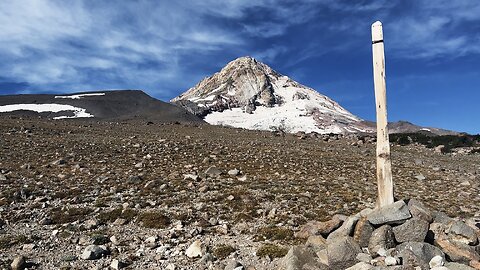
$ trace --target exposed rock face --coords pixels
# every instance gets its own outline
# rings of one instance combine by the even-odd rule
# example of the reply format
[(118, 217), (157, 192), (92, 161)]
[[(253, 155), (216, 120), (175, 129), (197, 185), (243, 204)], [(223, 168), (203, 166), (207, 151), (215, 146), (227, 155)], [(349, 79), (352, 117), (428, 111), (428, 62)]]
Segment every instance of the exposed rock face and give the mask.
[(199, 116), (205, 117), (206, 121), (212, 124), (227, 125), (237, 127), (262, 130), (281, 129), (293, 133), (300, 131), (324, 133), (340, 133), (366, 131), (374, 131), (371, 127), (364, 124), (362, 120), (346, 110), (333, 100), (276, 72), (268, 66), (250, 57), (241, 57), (229, 63), (219, 72), (204, 79), (195, 86), (171, 101), (176, 104)]

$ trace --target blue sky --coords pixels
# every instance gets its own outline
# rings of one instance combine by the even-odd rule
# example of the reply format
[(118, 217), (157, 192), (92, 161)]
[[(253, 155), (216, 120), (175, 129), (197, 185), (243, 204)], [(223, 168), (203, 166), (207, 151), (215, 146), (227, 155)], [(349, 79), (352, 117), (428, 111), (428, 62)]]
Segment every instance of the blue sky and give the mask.
[(375, 120), (372, 74), (370, 24), (377, 20), (383, 21), (386, 51), (389, 121), (407, 120), (418, 124), (480, 134), (480, 5), (478, 0), (418, 0), (390, 1), (295, 0), (283, 1), (263, 0), (249, 1), (245, 0), (119, 1), (83, 1), (1, 0), (0, 8), (0, 93), (61, 93), (100, 89), (142, 89), (156, 98), (169, 100), (196, 84), (201, 79), (214, 73), (230, 61), (241, 56), (250, 55), (266, 63), (276, 70), (334, 99), (351, 112), (367, 120)]

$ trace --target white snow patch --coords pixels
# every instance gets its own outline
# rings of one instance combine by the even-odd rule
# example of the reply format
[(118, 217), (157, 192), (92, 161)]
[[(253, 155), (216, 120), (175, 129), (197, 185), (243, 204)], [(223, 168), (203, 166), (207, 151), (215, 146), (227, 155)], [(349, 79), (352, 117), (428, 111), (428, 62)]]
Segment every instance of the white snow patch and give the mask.
[(52, 112), (69, 111), (73, 111), (74, 116), (62, 116), (54, 117), (54, 119), (75, 118), (83, 118), (94, 117), (94, 115), (86, 112), (86, 109), (81, 108), (63, 104), (57, 104), (51, 103), (53, 104), (16, 104), (4, 105), (0, 106), (0, 112), (9, 112), (21, 110), (33, 111), (41, 113), (42, 112)]
[(294, 133), (299, 131), (325, 133), (341, 133), (341, 128), (335, 125), (332, 125), (324, 127), (318, 127), (314, 119), (310, 116), (306, 116), (299, 111), (293, 111), (283, 107), (284, 106), (270, 107), (271, 108), (260, 106), (251, 114), (244, 113), (241, 108), (235, 108), (221, 112), (212, 112), (205, 117), (205, 121), (214, 125), (224, 125), (248, 129), (261, 130), (272, 130), (274, 127), (282, 129), (287, 132)]
[(106, 94), (104, 93), (89, 93), (87, 94), (80, 94), (74, 95), (60, 96), (56, 96), (53, 98), (64, 99), (79, 99), (83, 97), (94, 96), (103, 96)]
[(423, 128), (420, 130), (427, 131), (431, 132), (431, 129), (425, 128)]

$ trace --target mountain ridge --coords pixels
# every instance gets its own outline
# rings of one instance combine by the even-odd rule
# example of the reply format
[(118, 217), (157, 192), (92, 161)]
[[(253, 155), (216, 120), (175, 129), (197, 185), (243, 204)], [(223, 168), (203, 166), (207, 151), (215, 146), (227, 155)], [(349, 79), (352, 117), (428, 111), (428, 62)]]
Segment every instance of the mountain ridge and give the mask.
[[(0, 112), (3, 114), (41, 116), (57, 119), (66, 118), (77, 118), (74, 110), (83, 110), (84, 113), (82, 118), (91, 118), (95, 120), (105, 120), (118, 121), (131, 120), (152, 121), (161, 123), (178, 122), (205, 123), (203, 120), (172, 104), (153, 98), (141, 90), (102, 90), (100, 91), (85, 91), (67, 94), (34, 94), (12, 95), (0, 95)], [(15, 110), (6, 107), (16, 105)], [(42, 105), (41, 111), (36, 110)]]
[(258, 130), (284, 129), (288, 132), (294, 132), (303, 131), (307, 132), (332, 133), (372, 132), (371, 128), (363, 123), (362, 119), (352, 114), (333, 100), (311, 88), (303, 85), (277, 72), (267, 65), (251, 57), (240, 57), (230, 62), (218, 72), (202, 80), (194, 86), (170, 101), (197, 115), (204, 117), (205, 121), (211, 123)]

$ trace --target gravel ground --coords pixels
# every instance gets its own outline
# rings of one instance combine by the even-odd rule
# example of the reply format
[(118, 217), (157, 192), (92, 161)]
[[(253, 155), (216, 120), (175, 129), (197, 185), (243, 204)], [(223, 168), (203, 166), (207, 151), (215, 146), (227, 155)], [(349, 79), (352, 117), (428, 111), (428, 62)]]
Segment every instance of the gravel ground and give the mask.
[[(31, 269), (105, 269), (117, 260), (128, 269), (226, 269), (234, 269), (233, 260), (249, 269), (275, 269), (290, 246), (302, 242), (292, 236), (299, 226), (311, 220), (327, 220), (335, 214), (349, 215), (374, 205), (376, 193), (375, 166), (375, 144), (354, 137), (278, 135), (271, 132), (252, 131), (203, 125), (155, 124), (140, 122), (116, 123), (85, 121), (56, 121), (34, 118), (1, 117), (0, 125), (0, 269), (8, 269), (15, 256), (24, 255)], [(418, 198), (431, 208), (445, 212), (452, 216), (471, 217), (480, 215), (480, 154), (441, 154), (419, 145), (399, 146), (393, 145), (392, 154), (395, 195), (399, 198)], [(99, 259), (87, 260), (81, 255), (89, 244), (102, 246), (108, 254)], [(197, 254), (185, 251), (197, 240), (201, 244)], [(186, 254), (199, 256), (191, 258)]]

